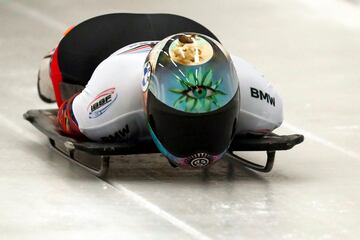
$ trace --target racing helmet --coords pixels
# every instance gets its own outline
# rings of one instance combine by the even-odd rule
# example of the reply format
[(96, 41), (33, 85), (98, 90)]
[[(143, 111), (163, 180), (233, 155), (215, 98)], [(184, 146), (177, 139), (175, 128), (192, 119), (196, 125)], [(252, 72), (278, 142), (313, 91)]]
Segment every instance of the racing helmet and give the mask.
[(240, 104), (239, 83), (231, 58), (219, 42), (207, 36), (196, 33), (180, 33), (168, 37), (157, 43), (150, 52), (144, 64), (144, 75), (142, 81), (142, 88), (144, 96), (144, 105), (147, 118), (147, 126), (153, 140), (161, 153), (166, 157), (172, 165), (188, 168), (194, 168), (205, 167), (219, 160), (226, 152), (236, 131), (236, 123)]

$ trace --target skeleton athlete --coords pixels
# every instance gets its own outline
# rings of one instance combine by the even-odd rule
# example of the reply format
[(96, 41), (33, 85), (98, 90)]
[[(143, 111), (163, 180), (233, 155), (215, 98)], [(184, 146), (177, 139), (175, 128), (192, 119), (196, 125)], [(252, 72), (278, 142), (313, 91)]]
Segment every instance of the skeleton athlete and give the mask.
[[(252, 66), (239, 57), (228, 54), (224, 48), (206, 28), (197, 26), (193, 30), (178, 26), (167, 34), (139, 37), (135, 36), (133, 44), (128, 40), (117, 50), (113, 33), (103, 33), (104, 29), (94, 32), (93, 41), (84, 36), (89, 27), (95, 28), (99, 23), (103, 26), (111, 26), (115, 23), (113, 14), (94, 18), (76, 26), (67, 33), (53, 53), (44, 58), (39, 74), (39, 93), (42, 99), (49, 101), (56, 100), (59, 107), (57, 120), (63, 133), (74, 138), (87, 138), (94, 141), (115, 142), (127, 141), (134, 142), (151, 137), (161, 152), (176, 166), (193, 167), (208, 165), (220, 159), (227, 150), (234, 136), (247, 134), (262, 135), (269, 133), (282, 124), (282, 100), (270, 83)], [(191, 159), (199, 159), (199, 155), (205, 161), (193, 163)], [(98, 43), (97, 38), (103, 39)]]

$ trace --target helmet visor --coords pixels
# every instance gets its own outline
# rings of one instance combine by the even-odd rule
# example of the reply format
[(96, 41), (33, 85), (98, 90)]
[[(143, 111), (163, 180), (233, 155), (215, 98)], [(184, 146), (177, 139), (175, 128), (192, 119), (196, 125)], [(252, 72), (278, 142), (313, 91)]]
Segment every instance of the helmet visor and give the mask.
[(149, 93), (148, 100), (148, 121), (152, 131), (156, 136), (158, 140), (168, 152), (177, 157), (186, 157), (198, 153), (204, 153), (215, 156), (224, 153), (228, 148), (231, 143), (235, 130), (237, 117), (239, 106), (239, 92), (238, 90), (232, 100), (222, 108), (212, 112), (201, 114), (187, 113), (171, 108), (157, 100), (153, 94)]

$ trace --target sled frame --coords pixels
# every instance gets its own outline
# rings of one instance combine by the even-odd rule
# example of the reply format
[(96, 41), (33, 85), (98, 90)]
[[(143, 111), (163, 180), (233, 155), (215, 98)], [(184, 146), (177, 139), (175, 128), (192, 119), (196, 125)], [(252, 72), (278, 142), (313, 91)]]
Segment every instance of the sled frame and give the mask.
[[(135, 143), (99, 143), (86, 140), (80, 141), (67, 136), (63, 136), (56, 122), (57, 109), (51, 109), (47, 110), (29, 110), (24, 114), (24, 118), (30, 122), (35, 127), (48, 137), (51, 147), (62, 156), (100, 178), (105, 177), (110, 167), (110, 156), (123, 155), (160, 153), (156, 146), (151, 139)], [(260, 172), (270, 172), (274, 165), (276, 151), (283, 150), (288, 150), (305, 140), (303, 136), (298, 134), (288, 135), (277, 135), (273, 133), (265, 136), (244, 135), (238, 136), (234, 138), (226, 154), (230, 161), (234, 161), (238, 163), (242, 166)], [(267, 154), (266, 164), (260, 165), (252, 161), (242, 158), (234, 153), (242, 151), (265, 151)], [(82, 163), (76, 156), (76, 152), (85, 152), (85, 153), (98, 156), (100, 160), (100, 164), (98, 168)]]

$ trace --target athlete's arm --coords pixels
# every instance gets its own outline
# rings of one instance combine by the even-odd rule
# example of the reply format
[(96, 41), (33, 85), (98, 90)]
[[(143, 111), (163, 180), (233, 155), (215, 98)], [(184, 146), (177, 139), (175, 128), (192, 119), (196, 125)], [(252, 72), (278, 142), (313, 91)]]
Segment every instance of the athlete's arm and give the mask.
[(237, 126), (237, 134), (244, 134), (248, 133), (259, 134), (267, 134), (280, 126), (283, 120), (283, 114), (282, 99), (271, 83), (264, 78), (263, 74), (258, 71), (255, 67), (239, 57), (233, 55), (231, 56), (238, 76), (240, 88), (240, 109)]
[(107, 141), (113, 142), (133, 139), (138, 140), (145, 136), (147, 132), (144, 117), (142, 97), (141, 83), (143, 72), (143, 65), (148, 52), (139, 52), (137, 53), (132, 53), (112, 55), (106, 59), (96, 68), (84, 90), (78, 95), (66, 101), (60, 108), (58, 118), (59, 124), (65, 134), (75, 136), (79, 133), (83, 134), (89, 139), (96, 141)]

